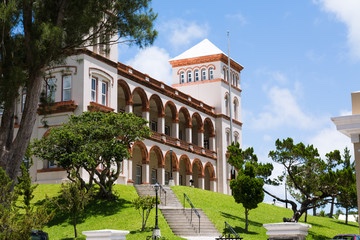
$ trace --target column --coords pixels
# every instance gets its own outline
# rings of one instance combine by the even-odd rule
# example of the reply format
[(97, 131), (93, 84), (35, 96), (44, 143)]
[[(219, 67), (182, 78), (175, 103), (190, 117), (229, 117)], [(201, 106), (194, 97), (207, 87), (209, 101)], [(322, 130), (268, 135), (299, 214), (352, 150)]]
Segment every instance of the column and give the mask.
[(202, 148), (204, 147), (204, 131), (202, 130), (201, 129), (198, 133), (198, 146)]
[(132, 104), (128, 104), (127, 106), (126, 104), (125, 111), (125, 112), (130, 113), (134, 112), (133, 111), (133, 105)]
[(211, 179), (210, 182), (210, 191), (217, 192), (217, 190), (216, 179)]
[(178, 170), (176, 171), (175, 171), (171, 174), (173, 174), (174, 185), (175, 184), (176, 186), (179, 185), (179, 175), (180, 175)]
[(188, 127), (185, 129), (186, 133), (186, 142), (188, 143), (192, 143), (192, 128), (190, 127)]
[(143, 111), (142, 113), (142, 117), (148, 122), (147, 125), (149, 128), (150, 124), (149, 126), (150, 122), (150, 115), (149, 111)]
[(157, 132), (161, 134), (165, 134), (165, 120), (164, 116), (160, 116), (162, 117), (158, 117), (158, 122), (157, 124), (158, 130)]
[(142, 180), (143, 184), (147, 184), (151, 183), (150, 180), (150, 170), (149, 172), (150, 167), (148, 163), (147, 164), (143, 164), (142, 167)]
[(171, 136), (172, 137), (177, 139), (178, 137), (179, 139), (179, 125), (178, 120), (176, 120), (172, 123)]
[(165, 171), (164, 167), (160, 167), (162, 168), (158, 168), (157, 171), (157, 180), (160, 185), (164, 185), (165, 183)]
[(215, 137), (213, 136), (209, 138), (209, 149), (213, 151), (215, 151)]
[(186, 176), (186, 180), (184, 181), (186, 181), (185, 185), (188, 186), (190, 186), (190, 180), (192, 180), (192, 175), (191, 174), (187, 174)]
[(123, 162), (127, 162), (127, 168), (124, 166), (123, 170), (124, 169), (128, 169), (127, 170), (127, 183), (134, 183), (133, 176), (133, 163), (132, 159), (129, 159)]
[(200, 189), (204, 189), (204, 176), (200, 176), (198, 179), (198, 188)]
[[(353, 140), (353, 137), (351, 137), (352, 143), (353, 141), (354, 148), (355, 165), (356, 179), (356, 187), (358, 195), (359, 197), (360, 189), (360, 146), (359, 135), (357, 136), (357, 140), (355, 143)], [(358, 196), (357, 201), (358, 209), (360, 209), (360, 199)], [(360, 226), (360, 218), (358, 218), (358, 222)]]

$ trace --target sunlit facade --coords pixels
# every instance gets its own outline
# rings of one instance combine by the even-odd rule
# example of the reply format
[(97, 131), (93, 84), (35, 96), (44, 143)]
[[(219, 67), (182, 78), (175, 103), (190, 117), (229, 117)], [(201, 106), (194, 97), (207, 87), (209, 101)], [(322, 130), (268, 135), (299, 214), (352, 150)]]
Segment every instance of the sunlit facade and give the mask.
[[(53, 106), (45, 108), (39, 102), (38, 115), (32, 138), (42, 138), (51, 127), (60, 125), (67, 121), (71, 114), (80, 114), (85, 111), (101, 111), (130, 112), (147, 120), (153, 133), (150, 138), (132, 144), (131, 149), (132, 157), (122, 163), (122, 172), (116, 183), (123, 184), (144, 184), (157, 182), (168, 185), (171, 174), (175, 185), (189, 186), (191, 181), (195, 187), (229, 194), (230, 168), (226, 160), (226, 149), (231, 140), (241, 143), (242, 124), (241, 119), (241, 100), (240, 73), (243, 67), (231, 59), (229, 72), (227, 55), (222, 52), (206, 39), (184, 53), (170, 60), (173, 74), (171, 86), (163, 83), (166, 79), (155, 79), (129, 66), (117, 62), (117, 46), (109, 46), (106, 52), (96, 47), (80, 50), (76, 54), (66, 59), (66, 64), (49, 68), (44, 78), (43, 96), (54, 101)], [(36, 159), (30, 170), (33, 181), (39, 183), (50, 183), (61, 182), (67, 178), (66, 172), (49, 159), (45, 160)], [(23, 95), (18, 102), (17, 115), (20, 120)], [(22, 94), (26, 94), (25, 88)], [(87, 177), (84, 171), (83, 177)]]

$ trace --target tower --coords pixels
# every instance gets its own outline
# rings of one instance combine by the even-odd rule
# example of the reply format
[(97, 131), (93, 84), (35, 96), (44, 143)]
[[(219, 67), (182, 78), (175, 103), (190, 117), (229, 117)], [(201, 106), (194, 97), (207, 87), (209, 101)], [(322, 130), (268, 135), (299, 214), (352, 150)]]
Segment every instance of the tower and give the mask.
[[(193, 47), (174, 58), (169, 61), (172, 67), (172, 87), (189, 95), (214, 107), (216, 116), (215, 121), (216, 134), (221, 137), (217, 137), (216, 146), (218, 153), (218, 162), (217, 167), (219, 192), (228, 193), (230, 192), (228, 181), (231, 179), (230, 168), (227, 163), (226, 156), (227, 146), (231, 143), (231, 139), (235, 142), (241, 143), (241, 131), (242, 127), (241, 116), (241, 99), (240, 74), (243, 68), (240, 64), (231, 59), (228, 62), (228, 56), (207, 39), (205, 39)], [(232, 116), (232, 123), (230, 123), (230, 116)], [(231, 88), (229, 88), (229, 80)]]

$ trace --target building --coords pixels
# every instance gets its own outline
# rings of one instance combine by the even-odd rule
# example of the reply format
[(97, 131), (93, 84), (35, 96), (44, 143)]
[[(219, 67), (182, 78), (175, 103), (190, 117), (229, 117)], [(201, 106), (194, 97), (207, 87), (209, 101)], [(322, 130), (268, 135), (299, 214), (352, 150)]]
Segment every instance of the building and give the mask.
[(352, 106), (352, 115), (335, 117), (331, 119), (336, 126), (337, 130), (349, 137), (354, 147), (356, 178), (356, 184), (358, 199), (357, 197), (358, 203), (358, 209), (360, 209), (360, 92), (354, 92), (351, 94)]
[[(142, 184), (157, 181), (161, 184), (168, 184), (171, 178), (175, 185), (190, 185), (191, 181), (195, 187), (230, 194), (229, 181), (231, 177), (230, 168), (226, 160), (226, 150), (231, 141), (241, 142), (241, 100), (240, 73), (244, 67), (230, 58), (206, 39), (187, 51), (170, 60), (172, 67), (172, 86), (168, 85), (117, 61), (117, 45), (107, 46), (101, 45), (80, 50), (74, 55), (67, 58), (64, 65), (48, 67), (44, 80), (43, 96), (51, 99), (55, 103), (49, 108), (39, 104), (37, 121), (34, 127), (32, 138), (42, 138), (51, 127), (63, 124), (71, 114), (80, 114), (85, 111), (99, 111), (131, 112), (146, 119), (153, 133), (150, 138), (132, 145), (132, 158), (123, 162), (121, 175), (116, 183), (123, 184)], [(60, 182), (67, 178), (66, 172), (50, 160), (37, 159), (30, 170), (33, 181), (39, 183)], [(21, 97), (16, 112), (20, 120), (23, 96)]]

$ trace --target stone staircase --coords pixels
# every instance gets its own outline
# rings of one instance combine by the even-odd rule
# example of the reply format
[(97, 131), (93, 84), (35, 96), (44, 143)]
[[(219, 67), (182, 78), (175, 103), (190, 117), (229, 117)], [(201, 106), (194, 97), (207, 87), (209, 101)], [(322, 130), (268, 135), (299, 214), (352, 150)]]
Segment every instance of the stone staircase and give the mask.
[[(186, 238), (191, 239), (191, 237), (212, 237), (212, 240), (221, 235), (217, 230), (212, 223), (201, 209), (196, 209), (200, 216), (200, 227), (199, 224), (199, 218), (191, 208), (184, 208), (178, 199), (169, 186), (162, 186), (166, 193), (159, 189), (158, 196), (161, 202), (158, 206), (160, 210), (174, 234)], [(152, 185), (148, 184), (141, 185), (135, 185), (135, 187), (139, 196), (155, 196), (155, 191)]]

